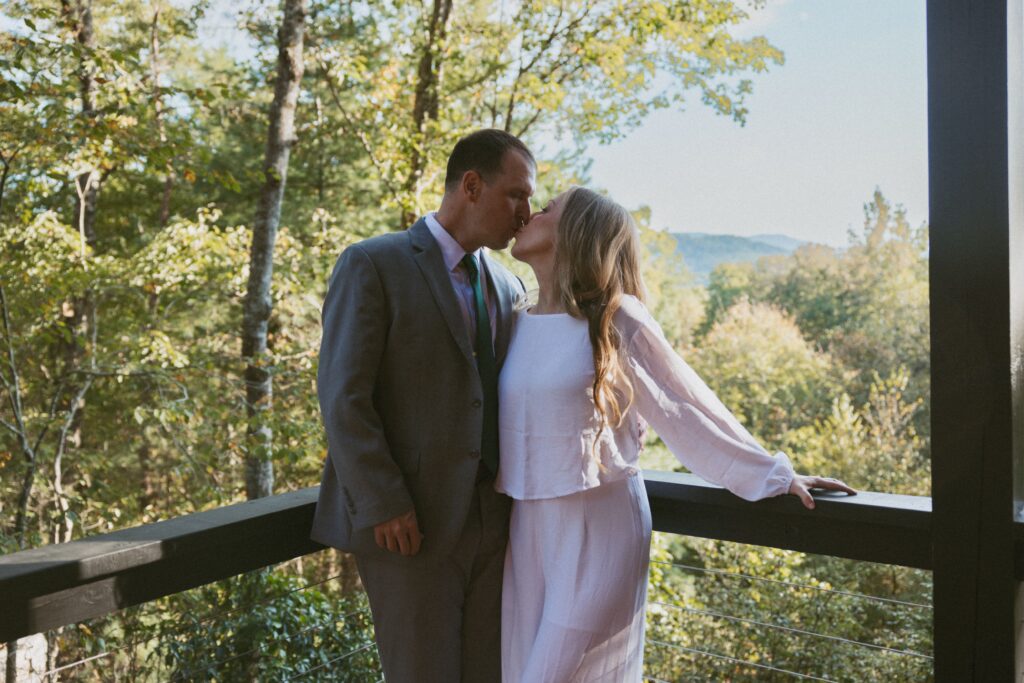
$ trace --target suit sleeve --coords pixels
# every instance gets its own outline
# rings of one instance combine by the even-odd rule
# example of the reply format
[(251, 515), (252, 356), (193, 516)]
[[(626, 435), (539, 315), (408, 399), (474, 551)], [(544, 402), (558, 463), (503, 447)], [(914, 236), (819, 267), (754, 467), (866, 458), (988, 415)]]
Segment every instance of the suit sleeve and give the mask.
[(746, 500), (757, 500), (787, 493), (794, 475), (790, 461), (784, 453), (769, 454), (740, 423), (697, 374), (671, 347), (658, 324), (637, 300), (626, 301), (618, 314), (619, 328), (626, 331), (624, 369), (632, 384), (637, 408), (680, 462), (700, 477), (724, 487)]
[(328, 456), (332, 462), (354, 529), (361, 530), (408, 512), (414, 505), (402, 475), (391, 454), (373, 398), (387, 336), (388, 308), (385, 293), (376, 268), (366, 252), (357, 245), (348, 248), (339, 259), (331, 279), (323, 309), (323, 332), (317, 378), (318, 396), (328, 441)]

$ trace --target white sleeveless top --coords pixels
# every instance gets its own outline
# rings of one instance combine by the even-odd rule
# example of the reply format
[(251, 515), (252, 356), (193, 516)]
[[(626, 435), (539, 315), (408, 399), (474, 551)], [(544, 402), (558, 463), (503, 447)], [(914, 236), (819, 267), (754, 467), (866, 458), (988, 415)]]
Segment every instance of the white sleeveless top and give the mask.
[[(696, 374), (671, 348), (658, 324), (639, 300), (627, 295), (613, 321), (621, 336), (624, 368), (634, 390), (634, 403), (618, 429), (607, 427), (599, 437), (597, 415), (592, 396), (594, 366), (586, 321), (564, 314), (537, 315), (522, 311), (518, 314), (510, 346), (499, 379), (500, 468), (494, 487), (517, 500), (562, 497), (635, 474), (638, 470), (640, 417), (649, 423), (680, 462), (694, 473), (750, 501), (787, 493), (794, 475), (789, 459), (783, 453), (769, 454), (745, 429)], [(591, 447), (598, 438), (595, 460)]]

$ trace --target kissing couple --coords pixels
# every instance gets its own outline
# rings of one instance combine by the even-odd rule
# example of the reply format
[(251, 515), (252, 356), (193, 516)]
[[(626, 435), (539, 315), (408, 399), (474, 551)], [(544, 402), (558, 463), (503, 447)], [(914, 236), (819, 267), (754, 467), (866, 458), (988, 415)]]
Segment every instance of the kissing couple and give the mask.
[[(317, 387), (328, 447), (311, 536), (316, 541), (352, 553), (369, 599), (384, 676), (389, 683), (632, 683), (641, 681), (651, 517), (638, 460), (646, 420), (684, 466), (749, 501), (791, 493), (813, 509), (810, 487), (855, 492), (838, 480), (796, 475), (785, 453), (768, 454), (673, 349), (644, 304), (637, 227), (626, 209), (589, 189), (571, 187), (531, 214), (537, 164), (527, 146), (509, 133), (487, 128), (460, 138), (449, 155), (441, 206), (404, 231), (374, 237), (346, 248), (334, 269), (324, 305)], [(510, 254), (531, 267), (540, 286), (536, 304), (523, 307), (524, 285), (486, 251), (504, 249), (515, 238)]]

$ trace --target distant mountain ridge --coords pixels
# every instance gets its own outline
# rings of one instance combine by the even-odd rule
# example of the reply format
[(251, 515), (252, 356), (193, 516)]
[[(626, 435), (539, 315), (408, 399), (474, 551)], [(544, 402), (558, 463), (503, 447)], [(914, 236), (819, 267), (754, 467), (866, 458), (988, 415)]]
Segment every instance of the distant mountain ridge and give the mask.
[(766, 234), (749, 237), (693, 232), (670, 232), (677, 244), (677, 253), (682, 255), (688, 268), (702, 284), (706, 284), (711, 271), (720, 263), (751, 262), (763, 256), (791, 253), (806, 242), (781, 234)]
[(770, 245), (784, 250), (789, 253), (806, 244), (807, 242), (782, 234), (760, 234), (752, 236), (748, 239), (758, 242)]

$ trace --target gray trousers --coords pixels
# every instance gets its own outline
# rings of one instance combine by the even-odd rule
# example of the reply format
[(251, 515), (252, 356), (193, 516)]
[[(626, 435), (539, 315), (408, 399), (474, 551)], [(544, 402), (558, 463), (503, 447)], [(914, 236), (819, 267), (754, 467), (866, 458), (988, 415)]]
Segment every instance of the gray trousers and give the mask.
[(394, 683), (501, 683), (501, 588), (505, 554), (508, 541), (508, 499), (493, 490), (493, 479), (485, 479), (477, 484), (463, 532), (451, 554), (442, 558), (404, 557), (398, 556), (379, 559), (356, 556), (357, 567), (369, 598), (375, 629), (375, 636), (386, 681)]

